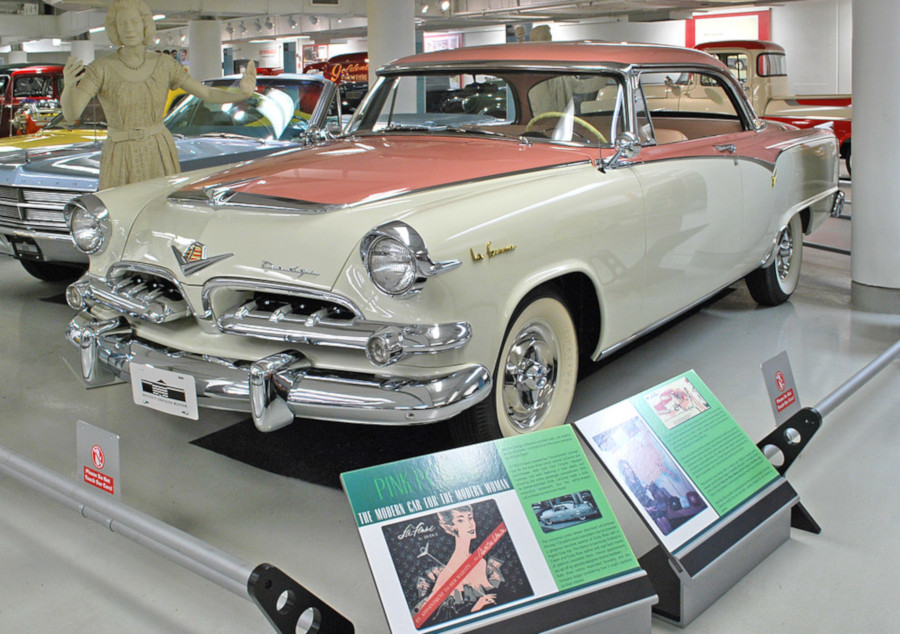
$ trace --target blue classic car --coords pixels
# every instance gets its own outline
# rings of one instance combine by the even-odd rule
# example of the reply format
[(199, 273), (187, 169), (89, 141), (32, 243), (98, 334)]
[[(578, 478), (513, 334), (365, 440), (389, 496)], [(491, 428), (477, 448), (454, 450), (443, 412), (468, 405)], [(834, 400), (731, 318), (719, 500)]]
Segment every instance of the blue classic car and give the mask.
[(580, 521), (597, 514), (596, 508), (587, 503), (564, 502), (554, 505), (552, 509), (545, 510), (540, 516), (540, 521), (545, 525), (576, 520)]
[[(340, 126), (339, 93), (333, 83), (319, 76), (283, 74), (258, 77), (258, 92), (244, 103), (207, 104), (193, 95), (181, 102), (166, 118), (164, 123), (174, 135), (182, 170), (188, 171), (254, 159), (279, 151), (304, 145), (325, 134), (326, 126)], [(77, 278), (87, 267), (89, 257), (75, 247), (64, 214), (65, 205), (77, 195), (97, 191), (102, 142), (92, 142), (45, 149), (8, 152), (0, 156), (0, 253), (16, 257), (30, 274), (45, 281), (59, 281)], [(224, 87), (239, 81), (238, 75), (204, 82), (210, 85)]]

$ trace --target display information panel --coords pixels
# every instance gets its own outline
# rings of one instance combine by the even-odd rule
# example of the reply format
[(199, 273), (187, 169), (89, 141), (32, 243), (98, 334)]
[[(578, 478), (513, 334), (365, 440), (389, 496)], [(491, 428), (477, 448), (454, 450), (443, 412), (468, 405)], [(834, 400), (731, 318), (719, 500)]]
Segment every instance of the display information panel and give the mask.
[(512, 616), (538, 607), (537, 603), (562, 600), (583, 590), (640, 569), (571, 427), (561, 428), (475, 445), (346, 473), (341, 476), (392, 632), (430, 632), (502, 615)]
[(573, 423), (664, 547), (677, 556), (680, 549), (776, 479), (778, 473), (693, 370)]

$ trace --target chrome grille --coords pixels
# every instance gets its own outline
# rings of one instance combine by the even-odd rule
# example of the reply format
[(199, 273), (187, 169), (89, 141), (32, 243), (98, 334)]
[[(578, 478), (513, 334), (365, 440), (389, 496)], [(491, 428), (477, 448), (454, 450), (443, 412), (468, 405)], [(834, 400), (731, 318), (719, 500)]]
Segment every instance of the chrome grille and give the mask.
[(191, 311), (181, 291), (175, 282), (153, 272), (118, 269), (109, 280), (94, 278), (89, 283), (80, 289), (87, 305), (102, 305), (128, 315), (156, 323), (164, 323), (180, 319), (189, 315)]
[(52, 189), (24, 188), (8, 186), (0, 186), (0, 219), (4, 227), (21, 232), (43, 232), (57, 234), (68, 234), (68, 227), (65, 221), (64, 209), (66, 204), (75, 197), (87, 192)]
[(257, 293), (250, 299), (223, 313), (217, 320), (218, 327), (226, 333), (287, 342), (316, 344), (326, 339), (332, 345), (361, 349), (378, 326), (365, 326), (355, 313), (347, 307), (326, 298)]
[(28, 208), (26, 211), (26, 219), (30, 221), (53, 223), (65, 225), (65, 215), (63, 211), (48, 210)]
[(5, 201), (9, 201), (14, 203), (18, 202), (19, 197), (18, 194), (18, 188), (13, 187), (9, 186), (0, 186), (0, 200)]
[(22, 192), (25, 202), (36, 203), (44, 203), (63, 206), (80, 193), (79, 192), (54, 190), (23, 189)]

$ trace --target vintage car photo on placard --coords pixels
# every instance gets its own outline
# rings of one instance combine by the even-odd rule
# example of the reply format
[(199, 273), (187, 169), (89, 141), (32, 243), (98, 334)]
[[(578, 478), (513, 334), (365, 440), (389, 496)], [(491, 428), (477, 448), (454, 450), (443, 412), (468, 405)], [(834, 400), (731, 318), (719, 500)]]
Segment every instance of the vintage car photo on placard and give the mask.
[(657, 390), (649, 393), (644, 398), (667, 428), (671, 429), (691, 419), (710, 408), (710, 404), (705, 400), (688, 378), (682, 377)]
[(577, 525), (590, 520), (602, 517), (594, 501), (590, 491), (583, 491), (543, 501), (532, 505), (532, 509), (539, 521), (544, 532), (552, 532), (559, 529)]
[[(66, 332), (81, 356), (82, 375), (90, 386), (132, 377), (134, 368), (146, 365), (192, 379), (198, 406), (248, 411), (259, 430), (272, 431), (301, 418), (383, 425), (413, 425), (448, 420), (460, 444), (562, 425), (567, 420), (580, 363), (598, 360), (743, 279), (758, 303), (772, 306), (788, 300), (800, 280), (803, 238), (839, 207), (837, 143), (831, 131), (794, 129), (759, 119), (727, 66), (703, 52), (663, 46), (561, 42), (512, 44), (447, 50), (404, 58), (385, 66), (340, 138), (220, 170), (206, 170), (80, 197), (68, 204), (67, 215), (77, 245), (90, 256), (90, 270), (67, 290), (68, 301), (78, 312)], [(660, 97), (668, 80), (684, 73), (695, 74), (705, 91), (674, 111)]]

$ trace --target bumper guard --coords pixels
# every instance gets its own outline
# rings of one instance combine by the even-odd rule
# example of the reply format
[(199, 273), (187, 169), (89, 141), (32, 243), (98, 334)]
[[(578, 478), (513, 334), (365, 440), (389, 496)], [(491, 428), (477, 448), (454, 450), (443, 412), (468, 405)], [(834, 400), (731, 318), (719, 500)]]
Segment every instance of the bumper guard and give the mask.
[(195, 380), (198, 406), (250, 412), (255, 425), (262, 431), (272, 431), (288, 425), (297, 417), (356, 423), (403, 425), (428, 423), (449, 419), (487, 397), (492, 385), (491, 373), (482, 365), (473, 365), (447, 374), (423, 378), (401, 377), (336, 371), (314, 368), (306, 357), (297, 351), (287, 351), (248, 363), (170, 350), (136, 339), (124, 318), (99, 320), (81, 312), (69, 324), (66, 338), (80, 350), (82, 375), (88, 386), (99, 386), (119, 379), (130, 380), (130, 364), (137, 363), (192, 376)]

